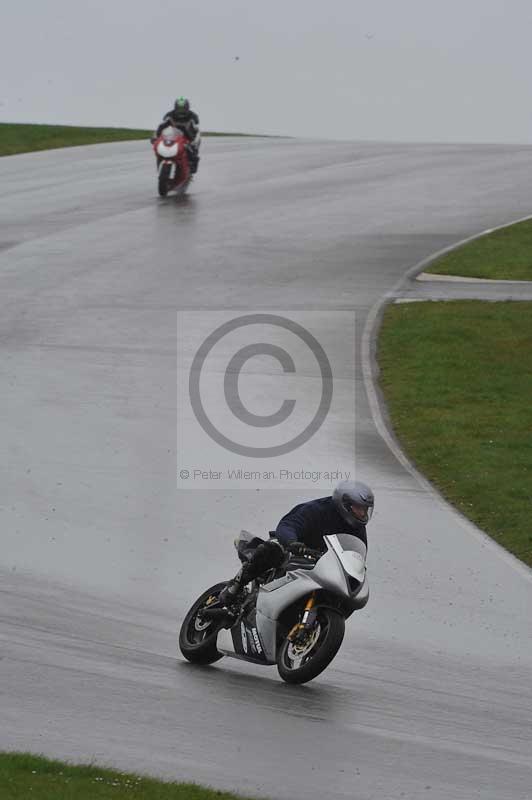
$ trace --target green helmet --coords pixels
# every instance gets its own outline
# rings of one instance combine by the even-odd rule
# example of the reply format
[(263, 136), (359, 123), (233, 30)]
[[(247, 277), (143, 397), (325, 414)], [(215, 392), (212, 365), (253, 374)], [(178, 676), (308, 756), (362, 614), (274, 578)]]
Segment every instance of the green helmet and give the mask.
[(190, 104), (188, 99), (182, 96), (176, 99), (174, 105), (174, 112), (177, 117), (183, 117), (188, 115), (190, 108)]

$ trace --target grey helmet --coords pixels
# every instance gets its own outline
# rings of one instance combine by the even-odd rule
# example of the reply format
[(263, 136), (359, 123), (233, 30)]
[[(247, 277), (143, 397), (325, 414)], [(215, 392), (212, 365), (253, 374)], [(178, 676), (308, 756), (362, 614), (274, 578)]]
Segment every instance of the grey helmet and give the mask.
[(371, 489), (365, 483), (344, 480), (340, 482), (334, 490), (332, 497), (334, 504), (341, 515), (352, 528), (358, 524), (366, 525), (371, 518), (374, 507), (374, 495)]

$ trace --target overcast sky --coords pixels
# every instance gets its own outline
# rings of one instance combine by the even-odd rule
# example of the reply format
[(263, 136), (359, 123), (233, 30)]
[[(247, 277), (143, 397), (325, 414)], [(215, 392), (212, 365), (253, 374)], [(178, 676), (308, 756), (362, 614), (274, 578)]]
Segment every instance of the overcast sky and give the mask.
[(5, 3), (0, 18), (0, 121), (35, 122), (154, 127), (179, 93), (190, 97), (205, 129), (378, 140), (532, 142), (532, 0), (272, 0), (260, 3), (251, 0), (27, 0)]

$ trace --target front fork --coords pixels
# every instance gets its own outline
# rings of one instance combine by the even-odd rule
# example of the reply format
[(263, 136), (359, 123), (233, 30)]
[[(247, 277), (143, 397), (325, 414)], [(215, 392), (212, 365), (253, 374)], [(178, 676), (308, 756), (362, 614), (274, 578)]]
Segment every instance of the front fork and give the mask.
[(305, 605), (304, 611), (300, 622), (296, 623), (289, 632), (287, 638), (292, 643), (303, 637), (314, 627), (317, 617), (317, 613), (315, 593), (312, 593)]
[(176, 162), (172, 160), (164, 159), (157, 155), (157, 170), (159, 175), (161, 170), (164, 165), (170, 165), (169, 179), (174, 180), (175, 178), (177, 166)]

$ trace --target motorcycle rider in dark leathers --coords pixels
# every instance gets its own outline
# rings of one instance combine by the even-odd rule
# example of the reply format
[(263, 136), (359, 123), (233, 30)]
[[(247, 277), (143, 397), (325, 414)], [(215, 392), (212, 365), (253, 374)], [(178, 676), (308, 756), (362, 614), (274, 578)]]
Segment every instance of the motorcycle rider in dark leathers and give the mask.
[(331, 496), (317, 499), (297, 505), (281, 519), (273, 536), (267, 541), (257, 538), (250, 542), (246, 554), (248, 560), (237, 574), (220, 593), (219, 599), (225, 606), (230, 606), (236, 602), (243, 587), (252, 580), (259, 577), (272, 568), (277, 568), (286, 563), (288, 553), (303, 555), (309, 549), (323, 553), (327, 549), (322, 536), (329, 534), (349, 533), (361, 540), (367, 548), (366, 526), (372, 515), (374, 507), (374, 496), (372, 490), (364, 483), (357, 481), (340, 481)]
[(176, 98), (173, 108), (165, 114), (162, 121), (157, 128), (154, 137), (154, 139), (160, 136), (165, 127), (171, 125), (183, 132), (188, 139), (187, 150), (191, 173), (193, 174), (197, 172), (199, 161), (199, 148), (201, 140), (199, 128), (199, 118), (197, 114), (191, 110), (189, 100), (183, 97)]

